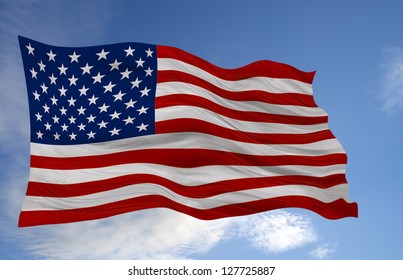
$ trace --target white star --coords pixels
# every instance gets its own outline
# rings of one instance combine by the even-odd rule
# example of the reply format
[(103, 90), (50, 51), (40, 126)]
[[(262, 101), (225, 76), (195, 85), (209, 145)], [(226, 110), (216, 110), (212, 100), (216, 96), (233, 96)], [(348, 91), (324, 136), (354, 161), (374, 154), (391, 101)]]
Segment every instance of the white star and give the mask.
[(129, 46), (129, 48), (123, 51), (127, 52), (126, 53), (126, 57), (130, 55), (131, 56), (133, 56), (133, 51), (134, 53), (135, 49), (131, 49), (131, 46)]
[(109, 54), (109, 52), (105, 52), (103, 48), (102, 51), (99, 53), (97, 53), (95, 54), (99, 56), (98, 60), (103, 59), (107, 59), (107, 54)]
[(94, 83), (92, 84), (95, 84), (97, 82), (101, 83), (101, 79), (106, 75), (101, 75), (99, 71), (97, 75), (92, 77), (94, 79)]
[(90, 105), (92, 104), (96, 105), (97, 98), (98, 99), (99, 99), (97, 96), (96, 98), (94, 94), (92, 97), (88, 99), (90, 103), (88, 104)]
[(140, 81), (137, 77), (136, 80), (132, 82), (131, 81), (132, 86), (131, 89), (135, 88), (135, 87), (139, 88), (139, 84), (143, 81), (141, 79)]
[(43, 105), (45, 106), (42, 106), (44, 110), (45, 113), (49, 113), (50, 106), (49, 108), (47, 104)]
[(39, 112), (36, 114), (35, 115), (37, 119), (37, 121), (42, 121), (42, 116)]
[(62, 135), (60, 135), (56, 132), (57, 133), (53, 134), (55, 142), (56, 140), (60, 140), (60, 136)]
[(129, 115), (128, 118), (127, 118), (122, 121), (125, 121), (125, 125), (129, 124), (129, 123), (133, 124), (133, 120), (136, 118), (131, 118)]
[(80, 67), (83, 71), (82, 75), (84, 75), (86, 73), (90, 74), (90, 70), (94, 67), (93, 66), (89, 66), (87, 62), (85, 66), (86, 67)]
[(28, 50), (28, 54), (32, 54), (34, 57), (34, 50), (36, 50), (32, 47), (30, 43), (28, 44), (30, 45), (26, 45), (26, 47)]
[(150, 90), (150, 88), (149, 90), (146, 86), (142, 91), (139, 91), (142, 93), (141, 97), (146, 96), (148, 96), (148, 94)]
[(68, 125), (65, 124), (65, 123), (61, 126), (62, 130), (63, 131), (67, 131), (68, 129)]
[(144, 71), (146, 72), (146, 76), (152, 76), (152, 72), (155, 70), (152, 70), (149, 66), (147, 70)]
[(32, 68), (32, 69), (28, 71), (30, 71), (32, 75), (32, 79), (33, 78), (37, 79), (37, 76), (35, 76), (39, 73), (35, 71), (33, 67)]
[(60, 96), (66, 96), (67, 89), (63, 88), (65, 87), (63, 85), (62, 88), (59, 89), (60, 93)]
[(110, 117), (111, 115), (111, 120), (115, 119), (115, 118), (119, 119), (119, 117), (121, 114), (122, 113), (117, 113), (115, 110), (113, 114), (109, 114)]
[(92, 116), (92, 113), (88, 118), (87, 116), (88, 123), (93, 122), (94, 122), (94, 121), (96, 117), (94, 116)]
[(114, 102), (118, 101), (116, 100), (121, 100), (122, 102), (122, 97), (127, 93), (122, 93), (120, 90), (119, 93), (112, 96), (116, 97), (115, 98)]
[(83, 108), (82, 106), (78, 109), (77, 110), (79, 114), (77, 115), (85, 115), (85, 112), (86, 108)]
[(91, 131), (88, 133), (87, 132), (88, 138), (88, 139), (92, 139), (91, 138), (95, 139), (95, 134), (97, 134)]
[(53, 53), (51, 49), (50, 52), (46, 54), (49, 56), (49, 61), (52, 61), (50, 60), (55, 61), (55, 56), (57, 55)]
[(149, 47), (147, 51), (146, 49), (147, 57), (152, 57), (153, 51), (152, 52), (150, 48)]
[(72, 95), (71, 98), (68, 100), (67, 100), (69, 104), (69, 108), (71, 106), (75, 106), (75, 102), (78, 100), (74, 99), (73, 99)]
[(34, 92), (33, 93), (33, 94), (35, 98), (35, 100), (39, 100), (37, 101), (41, 100), (38, 98), (40, 98), (40, 94), (36, 93), (38, 92), (36, 91)]
[(44, 71), (45, 73), (45, 69), (46, 65), (44, 63), (43, 65), (42, 59), (38, 64), (40, 68), (40, 71)]
[(143, 65), (145, 61), (143, 61), (140, 57), (139, 60), (134, 61), (137, 63), (137, 67), (143, 67)]
[(112, 84), (112, 82), (109, 82), (109, 84), (105, 86), (103, 86), (105, 89), (104, 93), (109, 92), (107, 91), (112, 92), (113, 87), (117, 85), (116, 84)]
[(78, 58), (82, 55), (77, 55), (76, 52), (73, 52), (73, 54), (68, 56), (71, 58), (71, 63), (75, 61), (76, 62), (78, 63)]
[(104, 128), (106, 128), (106, 126), (108, 123), (109, 122), (105, 122), (102, 120), (99, 124), (98, 122), (99, 128), (99, 129)]
[(43, 83), (40, 87), (42, 88), (42, 92), (44, 93), (48, 93), (47, 92), (48, 87)]
[(76, 140), (77, 133), (76, 135), (73, 131), (69, 136), (71, 141), (74, 140)]
[(143, 107), (137, 110), (139, 113), (139, 115), (144, 114), (142, 113), (147, 114), (147, 110), (150, 108), (144, 108), (146, 107), (142, 106)]
[(116, 129), (114, 126), (114, 129), (108, 132), (112, 133), (111, 134), (111, 136), (115, 135), (119, 135), (119, 133), (121, 129)]
[(150, 126), (148, 124), (146, 125), (143, 123), (142, 122), (140, 126), (136, 126), (139, 130), (139, 132), (143, 130), (147, 131), (147, 127)]
[(68, 78), (68, 79), (70, 82), (70, 86), (74, 85), (72, 84), (76, 85), (76, 80), (77, 82), (78, 78), (75, 78), (74, 73), (71, 78)]
[(84, 95), (86, 96), (86, 92), (90, 89), (88, 88), (86, 88), (83, 84), (83, 86), (80, 90), (79, 88), (80, 94), (81, 95), (79, 96)]
[(130, 107), (134, 108), (134, 104), (138, 102), (137, 101), (133, 101), (131, 98), (130, 101), (126, 103), (123, 103), (127, 106), (126, 109), (128, 109)]
[(78, 125), (79, 131), (85, 130), (86, 125), (85, 125), (81, 123), (82, 124)]
[(97, 107), (100, 109), (100, 113), (105, 112), (107, 112), (107, 109), (111, 106), (108, 106), (104, 103), (101, 107)]
[(75, 124), (76, 117), (75, 119), (72, 115), (69, 119), (71, 125), (73, 122)]
[(59, 119), (56, 115), (53, 117), (52, 118), (54, 122), (55, 123), (59, 123)]
[(62, 75), (62, 74), (66, 75), (66, 70), (69, 69), (62, 64), (60, 68), (59, 66), (58, 68), (60, 71), (60, 75)]
[(125, 78), (129, 79), (129, 75), (133, 72), (131, 71), (129, 71), (127, 67), (126, 70), (124, 72), (120, 72), (120, 73), (122, 76), (121, 80)]
[(51, 97), (52, 105), (57, 105), (57, 103), (58, 99), (53, 95), (52, 99)]
[(57, 76), (56, 78), (53, 74), (52, 72), (52, 76), (49, 76), (50, 81), (51, 79), (51, 84), (55, 84), (56, 85)]
[(67, 109), (64, 108), (64, 106), (58, 110), (62, 111), (61, 112), (61, 115), (66, 115)]
[(45, 124), (46, 130), (51, 130), (51, 126), (53, 125), (49, 124), (49, 122), (48, 122)]
[(44, 134), (40, 131), (38, 131), (37, 133), (36, 131), (37, 137), (38, 139), (42, 139), (43, 135)]
[(115, 61), (113, 63), (109, 64), (111, 66), (111, 70), (109, 71), (112, 71), (114, 69), (119, 70), (119, 65), (123, 62), (118, 62), (116, 58)]

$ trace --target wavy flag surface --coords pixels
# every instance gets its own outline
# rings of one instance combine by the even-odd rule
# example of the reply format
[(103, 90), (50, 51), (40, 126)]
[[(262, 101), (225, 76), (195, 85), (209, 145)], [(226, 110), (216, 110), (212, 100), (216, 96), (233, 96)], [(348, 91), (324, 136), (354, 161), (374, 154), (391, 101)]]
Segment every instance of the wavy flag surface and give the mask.
[(74, 222), (104, 218), (133, 211), (159, 207), (169, 208), (205, 220), (252, 214), (273, 209), (295, 207), (309, 209), (329, 219), (359, 216), (357, 204), (348, 200), (348, 186), (345, 174), (347, 159), (346, 153), (328, 127), (328, 116), (314, 101), (312, 87), (314, 72), (307, 73), (288, 65), (270, 61), (258, 61), (237, 69), (223, 69), (178, 48), (139, 43), (122, 43), (89, 47), (60, 47), (47, 45), (19, 36), (29, 102), (31, 131), (30, 174), (26, 195), (20, 215), (19, 227)]

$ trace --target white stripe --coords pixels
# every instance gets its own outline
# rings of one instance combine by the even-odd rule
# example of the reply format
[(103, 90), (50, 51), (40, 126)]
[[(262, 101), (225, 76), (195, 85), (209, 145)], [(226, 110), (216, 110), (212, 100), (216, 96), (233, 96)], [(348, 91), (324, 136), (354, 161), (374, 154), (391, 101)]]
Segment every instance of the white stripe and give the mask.
[(246, 190), (242, 191), (226, 193), (206, 198), (191, 198), (180, 195), (170, 190), (159, 185), (149, 184), (139, 184), (104, 192), (77, 197), (61, 198), (27, 196), (24, 202), (23, 211), (46, 210), (63, 210), (90, 207), (102, 205), (128, 199), (151, 195), (160, 195), (183, 205), (198, 209), (208, 209), (228, 205), (286, 196), (303, 196), (313, 198), (325, 203), (329, 203), (341, 198), (343, 198), (347, 201), (348, 186), (345, 184), (338, 185), (327, 189), (323, 189), (302, 185), (290, 185)]
[(327, 113), (322, 109), (318, 107), (311, 107), (291, 105), (278, 105), (257, 101), (238, 101), (227, 99), (196, 85), (180, 82), (167, 82), (163, 83), (157, 83), (156, 98), (176, 94), (183, 94), (201, 97), (228, 108), (240, 111), (250, 111), (285, 115), (296, 116), (327, 116)]
[(227, 166), (220, 165), (189, 168), (180, 168), (156, 164), (142, 163), (133, 163), (99, 168), (71, 170), (44, 169), (31, 167), (29, 181), (36, 182), (60, 184), (71, 184), (88, 182), (109, 179), (129, 174), (151, 174), (162, 177), (180, 184), (190, 186), (194, 186), (211, 183), (219, 181), (244, 178), (250, 178), (267, 177), (283, 175), (297, 175), (316, 176), (321, 177), (336, 174), (344, 174), (346, 168), (345, 164), (326, 166), (309, 166), (297, 165), (275, 166)]
[(291, 79), (278, 78), (256, 77), (235, 81), (230, 81), (221, 79), (197, 67), (178, 60), (167, 58), (158, 58), (158, 71), (173, 70), (184, 72), (200, 78), (214, 85), (226, 90), (235, 91), (256, 90), (260, 90), (268, 92), (277, 93), (295, 92), (308, 95), (312, 95), (312, 85), (310, 84)]
[(302, 134), (328, 130), (328, 124), (324, 123), (312, 125), (295, 125), (287, 124), (243, 121), (227, 117), (203, 108), (188, 106), (172, 106), (159, 109), (156, 109), (155, 114), (155, 122), (175, 119), (186, 118), (205, 121), (222, 127), (243, 132), (264, 133)]
[(70, 157), (100, 155), (134, 150), (151, 149), (178, 148), (182, 148), (186, 149), (197, 148), (233, 152), (245, 154), (256, 155), (310, 155), (314, 156), (325, 155), (335, 153), (345, 153), (337, 139), (329, 139), (309, 144), (287, 145), (283, 144), (273, 145), (266, 145), (240, 142), (221, 138), (215, 136), (198, 133), (184, 133), (174, 133), (155, 135), (149, 135), (145, 137), (138, 137), (98, 143), (75, 145), (50, 145), (35, 143), (31, 143), (31, 155), (54, 157)]

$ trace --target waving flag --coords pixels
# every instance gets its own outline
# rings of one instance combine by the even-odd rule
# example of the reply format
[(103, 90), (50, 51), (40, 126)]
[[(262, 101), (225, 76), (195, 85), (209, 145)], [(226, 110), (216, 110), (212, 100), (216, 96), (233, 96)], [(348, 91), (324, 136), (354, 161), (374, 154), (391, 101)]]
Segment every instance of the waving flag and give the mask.
[(345, 152), (328, 127), (328, 115), (315, 104), (312, 93), (313, 73), (306, 73), (284, 64), (268, 61), (259, 61), (238, 69), (223, 69), (177, 48), (138, 43), (123, 43), (90, 47), (67, 48), (47, 45), (19, 36), (29, 100), (31, 131), (31, 153), (29, 182), (19, 221), (20, 227), (47, 224), (75, 222), (102, 218), (148, 208), (165, 207), (202, 219), (212, 219), (256, 213), (279, 208), (294, 207), (309, 209), (329, 219), (357, 216), (357, 204), (349, 201), (345, 173), (347, 158)]

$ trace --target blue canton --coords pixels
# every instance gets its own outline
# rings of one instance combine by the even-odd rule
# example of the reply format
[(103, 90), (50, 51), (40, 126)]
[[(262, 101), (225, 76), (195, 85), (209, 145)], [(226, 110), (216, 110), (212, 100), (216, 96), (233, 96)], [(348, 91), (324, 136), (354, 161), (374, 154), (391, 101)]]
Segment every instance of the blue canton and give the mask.
[(155, 95), (157, 75), (157, 57), (155, 45), (136, 43), (123, 43), (91, 47), (71, 48), (50, 46), (19, 36), (29, 99), (31, 130), (31, 142), (48, 144), (63, 145), (92, 143), (146, 135), (155, 133)]

